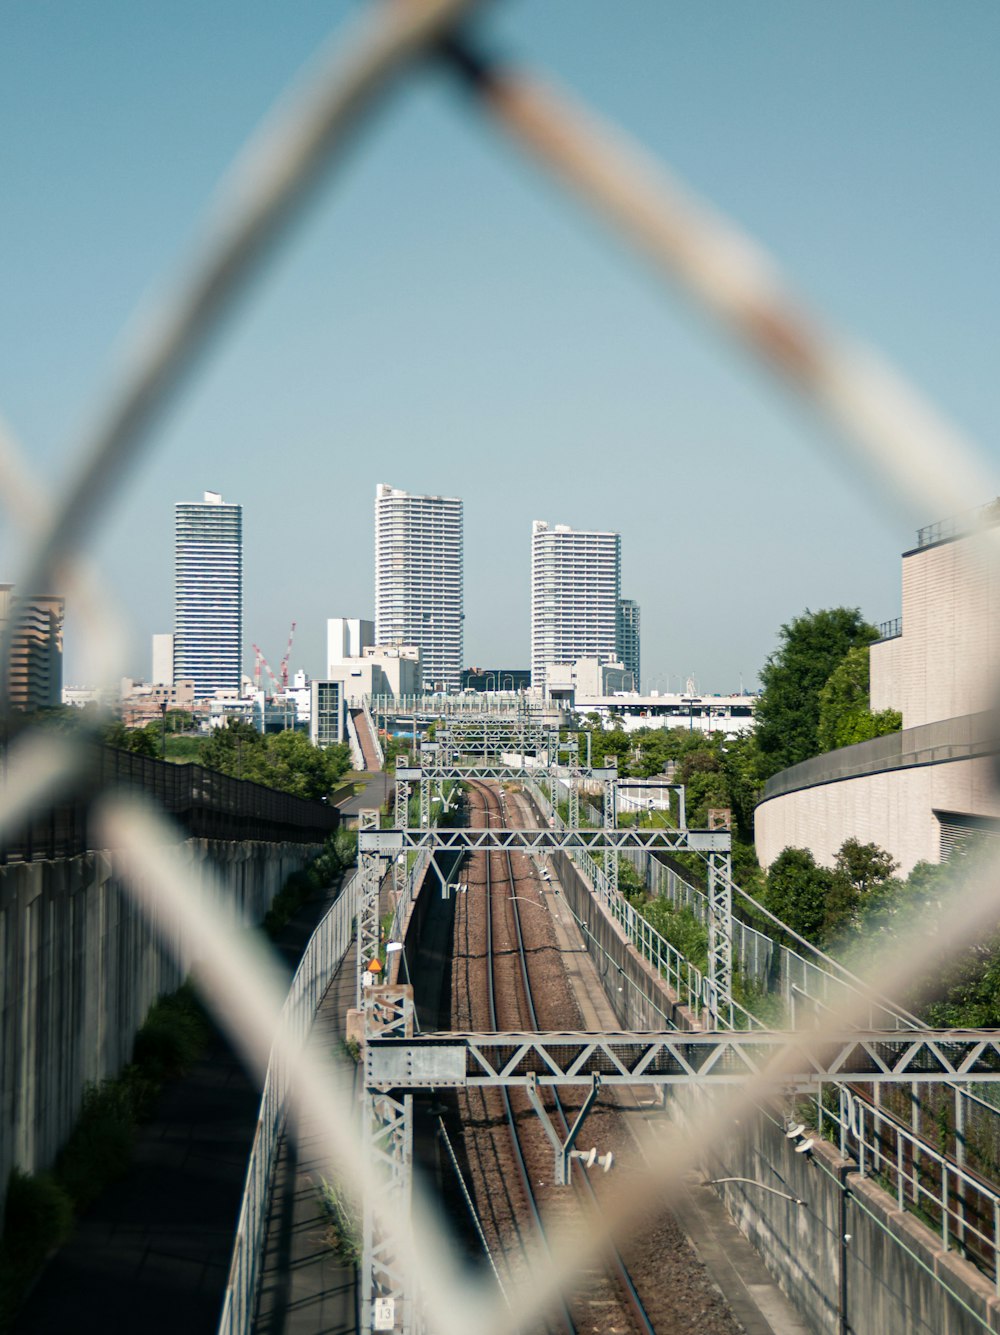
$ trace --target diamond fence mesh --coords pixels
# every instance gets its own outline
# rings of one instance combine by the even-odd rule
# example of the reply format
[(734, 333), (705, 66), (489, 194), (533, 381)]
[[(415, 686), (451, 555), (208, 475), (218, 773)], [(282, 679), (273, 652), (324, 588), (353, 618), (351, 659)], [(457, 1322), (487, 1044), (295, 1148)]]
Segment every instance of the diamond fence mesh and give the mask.
[[(864, 486), (874, 474), (894, 493), (931, 512), (970, 510), (997, 487), (975, 449), (885, 363), (836, 334), (787, 289), (777, 265), (730, 220), (692, 195), (670, 173), (556, 88), (510, 64), (496, 62), (475, 45), (472, 0), (396, 0), (367, 6), (331, 44), (235, 163), (207, 217), (201, 244), (156, 305), (142, 314), (116, 381), (74, 448), (71, 483), (52, 506), (9, 433), (0, 430), (0, 495), (25, 536), (18, 588), (62, 588), (81, 610), (90, 659), (110, 679), (121, 641), (118, 616), (89, 558), (101, 518), (115, 502), (131, 462), (152, 444), (152, 429), (253, 273), (287, 239), (296, 215), (342, 155), (358, 126), (400, 80), (417, 77), (425, 61), (446, 62), (472, 96), (472, 106), (493, 121), (555, 181), (607, 222), (611, 236), (645, 256), (651, 278), (681, 292), (779, 380), (793, 385), (831, 426)], [(311, 1051), (282, 1025), (283, 983), (255, 948), (227, 932), (224, 885), (195, 884), (177, 850), (177, 820), (191, 833), (220, 838), (319, 839), (332, 828), (330, 812), (198, 770), (172, 771), (152, 761), (112, 759), (68, 738), (58, 742), (26, 730), (6, 747), (0, 790), (0, 846), (4, 860), (68, 857), (89, 849), (106, 850), (121, 880), (168, 935), (197, 935), (207, 999), (260, 1076), (280, 1066), (284, 1115), (309, 1111), (323, 1128), (331, 1167), (358, 1196), (385, 1186), (378, 1164), (366, 1161), (355, 1107), (329, 1055)], [(651, 1149), (645, 1181), (609, 1202), (581, 1247), (579, 1231), (553, 1237), (544, 1270), (507, 1305), (490, 1284), (471, 1284), (418, 1185), (410, 1219), (387, 1211), (381, 1222), (405, 1269), (420, 1276), (426, 1325), (438, 1332), (519, 1330), (534, 1322), (644, 1204), (668, 1205), (683, 1175), (762, 1101), (782, 1089), (781, 1062), (718, 1099), (695, 1126), (676, 1126)], [(852, 989), (831, 988), (794, 1042), (821, 1050), (826, 1035), (869, 1023), (873, 1000), (892, 994), (912, 973), (996, 923), (993, 868), (971, 875), (960, 904), (931, 942), (922, 930), (899, 942)], [(755, 974), (771, 970), (773, 951), (746, 930), (738, 947), (742, 967)], [(228, 1329), (247, 1329), (253, 1296), (244, 1289), (227, 1306)], [(977, 1230), (981, 1249), (995, 1237), (976, 1217), (958, 1225)], [(252, 1188), (261, 1209), (261, 1169), (254, 1160)], [(0, 644), (6, 677), (11, 645), (9, 626)], [(243, 1235), (239, 1273), (253, 1274)], [(273, 1077), (267, 1088), (269, 1126), (275, 1117)], [(124, 779), (132, 800), (107, 792)], [(991, 549), (997, 529), (985, 527), (980, 540)]]

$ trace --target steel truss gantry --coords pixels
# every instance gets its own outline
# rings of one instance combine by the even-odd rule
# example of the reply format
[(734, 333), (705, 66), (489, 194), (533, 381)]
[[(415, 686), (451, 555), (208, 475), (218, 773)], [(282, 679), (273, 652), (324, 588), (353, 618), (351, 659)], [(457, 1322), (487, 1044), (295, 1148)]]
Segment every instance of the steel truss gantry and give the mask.
[(436, 852), (459, 851), (521, 851), (544, 854), (582, 850), (600, 852), (606, 850), (689, 851), (727, 853), (730, 846), (729, 831), (619, 828), (590, 829), (550, 828), (436, 828), (427, 830), (405, 829), (359, 831), (359, 855), (372, 854), (387, 856), (406, 851), (426, 849)]
[(538, 766), (463, 763), (446, 764), (436, 760), (413, 767), (402, 767), (397, 764), (396, 777), (413, 784), (424, 778), (435, 782), (476, 780), (499, 782), (518, 782), (527, 778), (547, 780), (553, 777), (570, 782), (589, 780), (601, 782), (618, 782), (618, 769), (613, 767), (589, 768), (572, 765), (559, 764)]
[(442, 763), (447, 764), (454, 762), (462, 755), (499, 755), (505, 752), (544, 754), (550, 760), (555, 760), (559, 749), (559, 728), (524, 720), (512, 721), (488, 718), (475, 721), (453, 720), (445, 727), (438, 727), (435, 740)]
[(376, 1037), (365, 1048), (365, 1087), (382, 1090), (500, 1086), (526, 1088), (592, 1086), (595, 1076), (603, 1086), (646, 1085), (730, 1085), (772, 1075), (781, 1089), (813, 1090), (824, 1082), (905, 1083), (1000, 1082), (1000, 1030), (930, 1030), (852, 1031), (818, 1038), (807, 1031), (633, 1032), (624, 1031), (584, 1032), (427, 1033), (411, 1039)]
[[(818, 1038), (808, 1033), (766, 1031), (709, 1033), (602, 1031), (468, 1033), (450, 1032), (414, 1034), (412, 988), (384, 986), (369, 989), (365, 1001), (364, 1097), (366, 1142), (372, 1159), (380, 1169), (377, 1189), (387, 1212), (409, 1211), (412, 1179), (413, 1131), (412, 1096), (415, 1091), (515, 1086), (525, 1090), (553, 1147), (556, 1184), (568, 1185), (575, 1141), (602, 1087), (649, 1086), (728, 1087), (755, 1080), (785, 1097), (795, 1092), (814, 1092), (826, 1082), (901, 1083), (1000, 1082), (1000, 1030), (852, 1031)], [(371, 1198), (365, 1198), (362, 1279), (362, 1331), (371, 1331), (376, 1300), (389, 1305), (382, 1313), (390, 1323), (378, 1328), (414, 1335), (419, 1322), (414, 1275), (407, 1277), (380, 1229)], [(546, 1112), (540, 1092), (545, 1088), (586, 1090), (584, 1102), (564, 1140)]]

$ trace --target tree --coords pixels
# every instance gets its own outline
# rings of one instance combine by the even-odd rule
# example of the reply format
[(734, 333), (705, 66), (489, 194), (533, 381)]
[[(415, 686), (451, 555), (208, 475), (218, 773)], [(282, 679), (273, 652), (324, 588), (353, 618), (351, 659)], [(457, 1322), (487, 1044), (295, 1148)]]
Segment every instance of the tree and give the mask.
[(677, 781), (685, 785), (686, 816), (689, 826), (702, 827), (707, 825), (709, 808), (725, 808), (730, 806), (729, 791), (723, 767), (718, 738), (704, 737), (701, 746), (690, 746), (679, 762), (675, 776)]
[(820, 751), (827, 751), (897, 731), (902, 727), (901, 713), (891, 709), (872, 713), (869, 704), (869, 649), (867, 645), (858, 645), (848, 651), (830, 675), (819, 694), (819, 716), (817, 728), (817, 744)]
[(828, 914), (828, 899), (833, 888), (834, 872), (818, 865), (810, 850), (788, 847), (781, 852), (768, 870), (764, 905), (796, 933), (817, 944), (823, 937)]
[(724, 740), (721, 749), (722, 766), (726, 777), (734, 823), (735, 832), (739, 840), (746, 843), (752, 843), (754, 831), (754, 811), (762, 790), (761, 761), (757, 739), (753, 731)]
[(850, 649), (860, 645), (866, 646), (877, 638), (876, 628), (866, 622), (858, 608), (836, 608), (812, 612), (808, 610), (781, 628), (778, 647), (769, 657), (760, 674), (762, 690), (756, 709), (756, 737), (764, 778), (818, 753), (819, 694), (832, 673)]
[(222, 726), (213, 730), (201, 754), (201, 763), (206, 767), (237, 778), (252, 778), (256, 766), (256, 758), (263, 750), (264, 739), (258, 731), (246, 722), (230, 715)]
[(291, 730), (264, 736), (243, 720), (231, 716), (223, 726), (215, 730), (202, 750), (200, 763), (232, 777), (248, 780), (302, 797), (316, 799), (327, 797), (343, 774), (350, 768), (350, 751), (346, 743), (323, 748), (314, 746), (303, 733)]
[(122, 722), (111, 722), (103, 728), (101, 736), (104, 743), (118, 749), (157, 759), (160, 753), (160, 732), (158, 724), (152, 724), (140, 729), (128, 729)]
[(857, 895), (861, 896), (892, 878), (899, 865), (888, 852), (873, 842), (862, 843), (856, 838), (852, 837), (844, 841), (835, 858), (835, 869), (851, 886)]

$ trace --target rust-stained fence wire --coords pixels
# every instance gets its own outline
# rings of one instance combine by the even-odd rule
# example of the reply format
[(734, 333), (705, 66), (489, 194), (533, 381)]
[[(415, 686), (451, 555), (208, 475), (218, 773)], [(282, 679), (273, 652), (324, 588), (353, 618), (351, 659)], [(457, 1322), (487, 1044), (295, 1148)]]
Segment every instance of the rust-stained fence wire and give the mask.
[[(999, 488), (979, 453), (886, 363), (833, 332), (790, 291), (774, 261), (729, 219), (699, 200), (665, 169), (554, 86), (479, 51), (472, 28), (475, 0), (385, 0), (367, 5), (346, 32), (337, 36), (250, 143), (220, 188), (193, 257), (125, 336), (123, 361), (102, 405), (73, 448), (71, 481), (55, 506), (48, 506), (9, 433), (0, 429), (0, 496), (26, 537), (17, 584), (23, 589), (63, 588), (83, 610), (84, 650), (108, 678), (120, 643), (117, 615), (87, 555), (98, 524), (170, 401), (267, 255), (288, 238), (298, 212), (373, 108), (426, 60), (445, 61), (468, 91), (471, 103), (538, 163), (546, 179), (564, 188), (607, 223), (611, 234), (645, 256), (653, 277), (684, 293), (697, 311), (811, 403), (858, 472), (879, 477), (887, 493), (932, 512), (968, 510)], [(275, 1041), (293, 1106), (327, 1128), (329, 1158), (350, 1189), (364, 1192), (374, 1170), (363, 1165), (355, 1115), (328, 1060), (295, 1044), (281, 1047), (282, 983), (268, 962), (246, 940), (232, 942), (223, 930), (222, 894), (195, 893), (176, 852), (176, 833), (149, 804), (108, 796), (91, 815), (101, 847), (113, 849), (117, 871), (141, 899), (155, 893), (180, 928), (204, 941), (207, 998), (252, 1066), (263, 1073)], [(445, 1335), (522, 1329), (567, 1286), (614, 1232), (635, 1219), (641, 1206), (662, 1207), (689, 1167), (763, 1096), (781, 1086), (781, 1061), (767, 1074), (716, 1100), (694, 1129), (675, 1127), (650, 1150), (650, 1170), (627, 1198), (612, 1197), (586, 1248), (577, 1233), (552, 1239), (553, 1260), (544, 1279), (513, 1294), (510, 1311), (494, 1288), (475, 1286), (452, 1255), (430, 1203), (415, 1190), (413, 1220), (382, 1220), (406, 1264), (420, 1274), (430, 1328)], [(6, 747), (0, 783), (0, 845), (66, 790), (85, 766), (86, 750), (67, 739), (28, 731)], [(916, 969), (963, 945), (995, 920), (991, 874), (979, 871), (934, 941), (917, 932), (879, 962), (878, 992), (890, 995)], [(870, 1003), (861, 989), (795, 1043), (820, 1046), (825, 1034), (862, 1022)], [(9, 628), (0, 662), (9, 658)]]

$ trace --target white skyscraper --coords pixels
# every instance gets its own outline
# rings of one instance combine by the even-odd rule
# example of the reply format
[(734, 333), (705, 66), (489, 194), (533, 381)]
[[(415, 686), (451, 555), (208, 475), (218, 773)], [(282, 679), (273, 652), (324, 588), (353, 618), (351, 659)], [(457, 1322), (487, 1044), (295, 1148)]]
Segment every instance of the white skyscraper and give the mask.
[(456, 690), (460, 688), (463, 652), (463, 505), (460, 499), (410, 494), (380, 483), (376, 490), (375, 513), (375, 641), (380, 645), (414, 645), (420, 648), (424, 688), (428, 690)]
[(563, 525), (550, 526), (547, 522), (536, 520), (532, 526), (531, 662), (533, 687), (545, 687), (547, 667), (554, 664), (571, 664), (582, 658), (595, 658), (603, 662), (614, 659), (617, 652), (621, 570), (621, 541), (619, 533), (578, 531)]
[(224, 503), (220, 494), (205, 491), (203, 503), (180, 503), (175, 506), (175, 614), (173, 648), (173, 681), (193, 680), (196, 700), (209, 697), (219, 690), (240, 690), (242, 654), (242, 506)]

